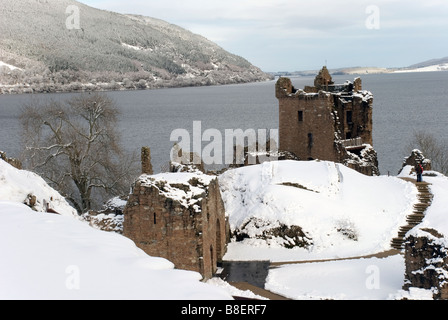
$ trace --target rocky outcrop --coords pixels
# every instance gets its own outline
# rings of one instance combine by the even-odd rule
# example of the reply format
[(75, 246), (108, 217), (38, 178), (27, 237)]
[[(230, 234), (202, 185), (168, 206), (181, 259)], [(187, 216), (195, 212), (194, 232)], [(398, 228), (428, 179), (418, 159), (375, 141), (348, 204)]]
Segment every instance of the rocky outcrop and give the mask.
[[(300, 226), (288, 226), (284, 224), (276, 222), (277, 223), (271, 223), (261, 219), (251, 218), (247, 223), (233, 231), (232, 235), (238, 242), (248, 238), (257, 239), (261, 239), (265, 241), (269, 244), (272, 241), (286, 248), (291, 249), (296, 247), (305, 248), (309, 248), (313, 243), (311, 238), (306, 235)], [(257, 229), (256, 233), (252, 232)]]

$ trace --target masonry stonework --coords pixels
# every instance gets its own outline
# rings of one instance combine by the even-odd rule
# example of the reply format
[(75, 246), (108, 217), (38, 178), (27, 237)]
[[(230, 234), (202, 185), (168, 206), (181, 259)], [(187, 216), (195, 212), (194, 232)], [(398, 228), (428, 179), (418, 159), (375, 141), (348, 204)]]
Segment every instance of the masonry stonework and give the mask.
[[(302, 160), (326, 160), (345, 164), (365, 174), (372, 175), (379, 174), (376, 154), (372, 148), (373, 141), (372, 137), (373, 119), (372, 107), (373, 103), (373, 95), (369, 92), (362, 89), (362, 82), (360, 78), (355, 79), (353, 83), (347, 82), (341, 85), (334, 84), (328, 71), (325, 66), (316, 77), (313, 87), (307, 85), (304, 90), (296, 90), (289, 78), (279, 78), (276, 84), (276, 96), (279, 101), (279, 149), (293, 153)], [(369, 150), (368, 158), (364, 158), (365, 150)]]
[(405, 240), (405, 283), (402, 289), (407, 290), (411, 288), (416, 288), (432, 290), (434, 299), (439, 300), (448, 300), (448, 250), (446, 242), (443, 235), (433, 229), (423, 229), (419, 230), (417, 235), (413, 234), (408, 235)]
[[(218, 263), (222, 260), (225, 253), (228, 240), (229, 228), (217, 178), (197, 173), (167, 173), (160, 176), (142, 175), (133, 186), (124, 214), (123, 234), (134, 241), (136, 245), (152, 256), (162, 257), (172, 261), (176, 268), (195, 271), (201, 273), (204, 279), (209, 279), (216, 272)], [(179, 182), (179, 177), (187, 179)]]

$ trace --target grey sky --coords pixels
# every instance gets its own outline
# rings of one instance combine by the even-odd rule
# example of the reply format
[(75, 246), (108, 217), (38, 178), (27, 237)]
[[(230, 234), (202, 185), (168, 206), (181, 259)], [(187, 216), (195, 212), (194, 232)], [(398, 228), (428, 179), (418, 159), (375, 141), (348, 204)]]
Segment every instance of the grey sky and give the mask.
[(98, 8), (123, 13), (139, 14), (161, 19), (202, 35), (218, 44), (227, 50), (245, 58), (265, 71), (288, 71), (317, 69), (327, 62), (329, 68), (356, 66), (403, 67), (426, 60), (448, 56), (448, 0), (371, 0), (367, 1), (359, 0), (316, 0), (312, 1), (290, 0), (173, 0), (169, 1), (151, 0), (80, 0), (80, 2)]

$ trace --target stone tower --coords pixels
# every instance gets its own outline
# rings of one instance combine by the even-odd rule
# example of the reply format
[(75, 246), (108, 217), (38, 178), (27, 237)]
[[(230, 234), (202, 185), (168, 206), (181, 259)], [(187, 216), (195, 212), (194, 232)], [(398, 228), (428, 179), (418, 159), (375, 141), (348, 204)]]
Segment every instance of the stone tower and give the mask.
[(363, 173), (370, 175), (379, 174), (376, 153), (373, 149), (372, 132), (373, 123), (372, 112), (373, 96), (370, 92), (362, 90), (362, 83), (360, 78), (355, 79), (353, 83), (348, 81), (340, 86), (334, 83), (326, 67), (324, 67), (315, 78), (314, 86), (306, 86), (303, 91), (295, 89), (289, 78), (280, 78), (276, 84), (276, 96), (279, 101), (279, 150), (291, 152), (302, 160), (312, 160), (316, 159), (332, 161), (342, 163)]
[(197, 170), (191, 170), (187, 172), (164, 173), (156, 175), (142, 174), (134, 184), (126, 206), (124, 210), (123, 235), (134, 241), (138, 247), (145, 251), (148, 255), (165, 258), (172, 262), (176, 268), (199, 272), (205, 279), (209, 279), (216, 272), (218, 264), (226, 253), (229, 231), (228, 221), (226, 217), (217, 177), (207, 175)]

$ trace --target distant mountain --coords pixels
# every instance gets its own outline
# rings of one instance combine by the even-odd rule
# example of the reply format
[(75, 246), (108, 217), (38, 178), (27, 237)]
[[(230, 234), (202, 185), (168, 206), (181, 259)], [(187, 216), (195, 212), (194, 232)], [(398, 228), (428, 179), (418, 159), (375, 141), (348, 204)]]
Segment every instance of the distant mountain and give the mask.
[(433, 59), (429, 60), (419, 63), (409, 66), (408, 68), (414, 69), (417, 68), (422, 68), (431, 66), (438, 65), (448, 64), (448, 57), (444, 57), (444, 58), (437, 59)]
[[(418, 63), (407, 67), (387, 68), (379, 67), (347, 67), (343, 68), (329, 69), (330, 73), (333, 75), (351, 75), (370, 74), (402, 72), (421, 72), (444, 71), (448, 71), (448, 57), (437, 59), (433, 59), (423, 62)], [(304, 70), (302, 71), (297, 71), (289, 72), (285, 71), (281, 72), (271, 72), (270, 74), (274, 76), (314, 76), (318, 74), (319, 70)]]
[(23, 92), (35, 92), (110, 89), (138, 89), (162, 87), (208, 85), (246, 82), (266, 80), (269, 76), (243, 58), (229, 53), (214, 43), (201, 36), (161, 20), (141, 16), (125, 15), (93, 8), (72, 0), (0, 0), (0, 86), (4, 91)]
[[(329, 72), (333, 75), (342, 75), (361, 74), (365, 74), (382, 73), (391, 72), (390, 70), (385, 68), (369, 67), (347, 67), (345, 68), (341, 68), (329, 69)], [(304, 71), (284, 72), (274, 72), (270, 75), (277, 76), (316, 76), (319, 72), (319, 70), (302, 70)]]

